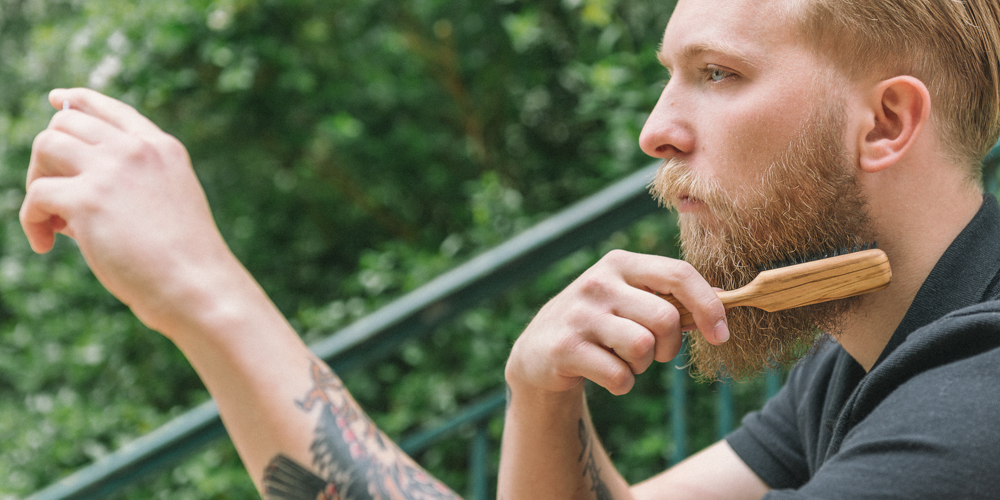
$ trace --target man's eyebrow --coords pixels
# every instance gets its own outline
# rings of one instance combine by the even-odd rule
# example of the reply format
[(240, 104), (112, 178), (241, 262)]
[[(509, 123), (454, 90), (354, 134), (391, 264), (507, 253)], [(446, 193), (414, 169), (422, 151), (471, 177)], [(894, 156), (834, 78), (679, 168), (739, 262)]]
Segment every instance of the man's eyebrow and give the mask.
[[(713, 53), (738, 60), (742, 64), (753, 67), (756, 66), (751, 60), (745, 51), (734, 45), (728, 43), (717, 41), (705, 41), (686, 45), (680, 52), (680, 59), (683, 61), (691, 60), (706, 53)], [(656, 54), (658, 59), (662, 65), (669, 69), (671, 68), (671, 61), (661, 44)]]

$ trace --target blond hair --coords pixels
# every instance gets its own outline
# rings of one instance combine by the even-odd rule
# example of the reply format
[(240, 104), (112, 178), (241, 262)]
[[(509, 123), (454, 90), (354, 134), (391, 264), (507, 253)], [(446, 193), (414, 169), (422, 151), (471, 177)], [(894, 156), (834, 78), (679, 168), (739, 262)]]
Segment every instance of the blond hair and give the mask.
[(940, 138), (946, 145), (946, 152), (953, 161), (971, 166), (971, 175), (978, 181), (981, 175), (978, 164), (1000, 136), (1000, 4), (997, 0), (806, 0), (799, 10), (798, 18), (806, 37), (814, 43), (820, 54), (831, 59), (838, 68), (856, 81), (874, 78), (881, 80), (901, 75), (909, 75), (919, 79), (927, 86), (932, 98), (932, 119), (941, 133)]

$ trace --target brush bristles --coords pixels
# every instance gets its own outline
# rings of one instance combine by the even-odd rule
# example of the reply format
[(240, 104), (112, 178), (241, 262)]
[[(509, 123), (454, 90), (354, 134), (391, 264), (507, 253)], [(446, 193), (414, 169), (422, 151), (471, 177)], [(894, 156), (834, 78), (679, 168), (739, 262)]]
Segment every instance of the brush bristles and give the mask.
[(844, 247), (827, 251), (821, 254), (815, 254), (772, 263), (761, 267), (759, 272), (782, 268), (790, 266), (823, 259), (878, 248), (877, 241), (860, 245), (856, 245), (852, 248)]

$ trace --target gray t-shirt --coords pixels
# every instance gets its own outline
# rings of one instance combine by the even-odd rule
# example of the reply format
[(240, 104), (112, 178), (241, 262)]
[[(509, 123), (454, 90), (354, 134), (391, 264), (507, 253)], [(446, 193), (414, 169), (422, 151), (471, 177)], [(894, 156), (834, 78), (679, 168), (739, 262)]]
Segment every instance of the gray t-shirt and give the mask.
[(740, 457), (774, 490), (764, 498), (848, 498), (953, 499), (1000, 498), (1000, 210), (994, 197), (987, 195), (979, 212), (946, 251), (927, 278), (874, 368), (868, 374), (835, 341), (821, 347), (794, 367), (784, 388), (759, 411), (744, 418), (743, 426), (725, 438)]

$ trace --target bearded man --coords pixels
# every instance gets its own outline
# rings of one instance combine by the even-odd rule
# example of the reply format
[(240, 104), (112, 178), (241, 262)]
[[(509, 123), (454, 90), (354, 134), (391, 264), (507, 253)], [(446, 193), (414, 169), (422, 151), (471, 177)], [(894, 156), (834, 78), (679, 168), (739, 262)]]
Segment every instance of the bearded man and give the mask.
[[(1000, 209), (980, 188), (977, 163), (1000, 134), (1000, 6), (993, 0), (680, 0), (657, 55), (672, 75), (639, 140), (645, 153), (666, 160), (653, 186), (657, 197), (680, 212), (685, 261), (613, 251), (542, 308), (516, 343), (505, 370), (510, 396), (501, 460), (500, 497), (510, 499), (609, 498), (988, 498), (1000, 493), (1000, 436), (994, 424), (1000, 403)], [(123, 103), (84, 89), (58, 90), (49, 95), (59, 112), (34, 144), (21, 220), (33, 249), (46, 252), (58, 231), (75, 239), (96, 276), (145, 323), (171, 339), (190, 360), (219, 406), (224, 423), (257, 487), (267, 499), (456, 498), (377, 431), (328, 367), (316, 359), (223, 243), (183, 146)], [(693, 315), (698, 332), (690, 334), (696, 368), (705, 376), (742, 375), (788, 360), (822, 328), (837, 342), (799, 362), (782, 391), (732, 435), (662, 474), (631, 488), (619, 477), (593, 431), (583, 392), (585, 378), (621, 395), (653, 361), (667, 362), (679, 352), (683, 337), (679, 311), (657, 294), (671, 294)], [(888, 288), (861, 298), (776, 314), (724, 308), (714, 289), (745, 285), (759, 265), (876, 240), (890, 257), (894, 280)]]
[[(503, 498), (993, 498), (1000, 495), (1000, 434), (994, 424), (1000, 400), (1000, 211), (994, 198), (981, 193), (978, 165), (1000, 132), (1000, 7), (995, 0), (680, 0), (667, 28), (658, 57), (671, 76), (640, 137), (645, 153), (665, 160), (652, 187), (661, 200), (679, 211), (684, 261), (613, 251), (551, 301), (537, 315), (513, 347), (506, 369), (510, 395), (501, 460), (500, 492)], [(683, 341), (678, 310), (656, 295), (671, 294), (693, 314), (699, 332), (690, 335), (693, 365), (704, 377), (741, 376), (787, 361), (815, 339), (818, 326), (837, 342), (816, 350), (795, 367), (781, 392), (730, 436), (658, 476), (630, 488), (616, 471), (595, 435), (585, 402), (583, 382), (586, 378), (617, 394), (626, 393), (650, 363), (675, 357)], [(862, 297), (773, 314), (741, 307), (726, 312), (713, 287), (731, 289), (747, 284), (761, 266), (877, 239), (889, 257), (893, 275), (890, 287)]]

